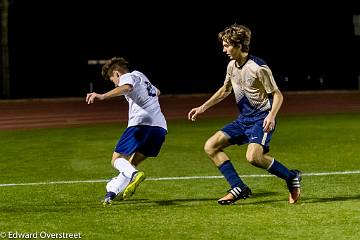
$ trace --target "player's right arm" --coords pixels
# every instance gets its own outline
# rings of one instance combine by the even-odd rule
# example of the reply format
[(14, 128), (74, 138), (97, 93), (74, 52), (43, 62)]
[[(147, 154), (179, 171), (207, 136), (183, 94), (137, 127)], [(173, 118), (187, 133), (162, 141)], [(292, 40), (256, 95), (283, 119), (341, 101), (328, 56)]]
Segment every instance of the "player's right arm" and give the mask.
[(198, 115), (203, 113), (208, 109), (225, 99), (231, 93), (232, 89), (231, 84), (228, 83), (230, 82), (225, 82), (225, 83), (222, 87), (218, 89), (218, 91), (213, 94), (207, 101), (200, 106), (192, 109), (190, 111), (188, 114), (188, 119), (192, 121), (195, 121)]
[(86, 97), (86, 102), (89, 104), (93, 103), (95, 100), (96, 99), (103, 100), (119, 96), (127, 93), (132, 91), (133, 86), (129, 84), (126, 84), (119, 86), (107, 92), (108, 93), (101, 94), (95, 93), (97, 92), (88, 93)]

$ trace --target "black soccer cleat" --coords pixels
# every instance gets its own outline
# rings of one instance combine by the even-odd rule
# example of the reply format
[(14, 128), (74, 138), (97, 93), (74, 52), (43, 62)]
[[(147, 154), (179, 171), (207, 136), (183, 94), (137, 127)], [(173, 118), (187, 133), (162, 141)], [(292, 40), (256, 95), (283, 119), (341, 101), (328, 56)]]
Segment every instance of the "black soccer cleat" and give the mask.
[(252, 194), (252, 192), (250, 188), (246, 186), (244, 189), (239, 188), (241, 187), (236, 187), (229, 190), (227, 194), (222, 198), (218, 200), (218, 203), (221, 205), (229, 205), (233, 204), (237, 201), (241, 199), (245, 199), (251, 196)]
[(295, 177), (287, 182), (287, 186), (289, 191), (289, 203), (292, 204), (296, 203), (298, 200), (300, 196), (301, 190), (301, 185), (300, 183), (302, 179), (302, 175), (300, 171), (298, 170), (291, 170), (295, 175)]

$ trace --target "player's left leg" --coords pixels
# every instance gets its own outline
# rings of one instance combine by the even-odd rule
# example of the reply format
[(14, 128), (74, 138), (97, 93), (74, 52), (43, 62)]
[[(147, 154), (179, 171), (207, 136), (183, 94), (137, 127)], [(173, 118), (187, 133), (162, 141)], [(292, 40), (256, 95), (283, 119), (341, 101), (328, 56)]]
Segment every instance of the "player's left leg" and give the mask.
[(131, 178), (132, 176), (137, 170), (131, 163), (130, 160), (133, 154), (130, 156), (129, 156), (115, 152), (114, 151), (112, 158), (112, 166), (120, 172), (120, 173), (123, 172), (126, 177)]
[(111, 204), (112, 200), (114, 200), (117, 196), (121, 195), (122, 199), (123, 197), (123, 192), (127, 186), (128, 186), (131, 181), (132, 177), (138, 172), (136, 168), (130, 163), (128, 159), (130, 158), (129, 156), (121, 154), (114, 152), (113, 155), (112, 159), (112, 163), (113, 167), (117, 169), (119, 171), (119, 175), (118, 176), (113, 178), (107, 183), (106, 188), (106, 194), (103, 203), (104, 205)]
[(263, 155), (265, 156), (263, 157), (267, 159), (267, 163), (270, 159), (270, 165), (266, 168), (268, 172), (281, 178), (285, 180), (289, 191), (289, 203), (291, 204), (296, 203), (300, 196), (301, 190), (301, 185), (300, 183), (302, 179), (301, 172), (298, 170), (290, 170), (285, 166), (274, 158), (267, 154)]
[(265, 169), (270, 173), (279, 177), (287, 181), (292, 180), (295, 176), (295, 174), (282, 164), (269, 155), (263, 153), (263, 146), (259, 144), (255, 143), (250, 143), (248, 146), (246, 154), (246, 159), (253, 165), (260, 168)]
[(285, 180), (289, 191), (289, 203), (295, 203), (298, 199), (300, 195), (300, 190), (301, 172), (297, 170), (290, 170), (274, 158), (267, 154), (269, 151), (269, 145), (273, 132), (274, 134), (275, 129), (269, 132), (263, 132), (263, 120), (259, 118), (251, 127), (246, 130), (249, 141), (249, 143), (246, 155), (247, 160), (253, 165), (267, 170), (270, 173), (276, 176)]
[(247, 150), (246, 157), (249, 162), (253, 165), (260, 168), (266, 169), (270, 173), (276, 176), (285, 180), (289, 191), (289, 203), (295, 203), (300, 196), (300, 190), (301, 172), (297, 170), (290, 170), (285, 166), (274, 158), (267, 154), (264, 154), (264, 150), (263, 146), (257, 143), (250, 143)]
[(130, 178), (128, 178), (123, 174), (125, 173), (120, 173), (119, 175), (113, 178), (107, 183), (106, 188), (107, 194), (106, 192), (105, 198), (103, 202), (103, 205), (111, 204), (114, 199), (119, 196), (119, 197), (123, 198), (122, 193), (126, 187), (129, 183), (130, 182)]

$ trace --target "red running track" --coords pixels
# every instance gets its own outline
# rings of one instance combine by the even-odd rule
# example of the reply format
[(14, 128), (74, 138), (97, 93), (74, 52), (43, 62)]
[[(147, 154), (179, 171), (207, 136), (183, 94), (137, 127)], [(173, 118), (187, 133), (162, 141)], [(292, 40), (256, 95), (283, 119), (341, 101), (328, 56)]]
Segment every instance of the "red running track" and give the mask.
[[(85, 98), (44, 99), (4, 100), (0, 100), (0, 130), (7, 130), (37, 128), (52, 127), (70, 126), (93, 123), (122, 122), (126, 122), (128, 114), (128, 106), (126, 100), (121, 97), (109, 100), (96, 102), (90, 105), (86, 104)], [(360, 91), (328, 91), (324, 92), (284, 92), (284, 102), (279, 115), (342, 113), (360, 112)], [(177, 119), (187, 119), (187, 114), (191, 108), (198, 106), (208, 99), (211, 95), (205, 94), (199, 95), (166, 95), (160, 96), (160, 103), (164, 114), (168, 120)], [(202, 118), (219, 117), (236, 117), (238, 114), (233, 96), (229, 96), (227, 99), (210, 109), (201, 116)]]

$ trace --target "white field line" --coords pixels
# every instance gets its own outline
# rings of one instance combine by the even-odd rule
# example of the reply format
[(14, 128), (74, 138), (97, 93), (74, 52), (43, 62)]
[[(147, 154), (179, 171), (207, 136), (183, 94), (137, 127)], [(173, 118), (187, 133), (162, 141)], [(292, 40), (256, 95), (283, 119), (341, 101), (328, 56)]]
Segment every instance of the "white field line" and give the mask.
[[(104, 179), (101, 179), (97, 180), (90, 180), (68, 181), (56, 181), (44, 182), (22, 183), (14, 183), (0, 184), (0, 187), (21, 186), (45, 185), (62, 184), (66, 184), (89, 183), (93, 183), (106, 182), (109, 180)], [(150, 181), (162, 181), (181, 180), (204, 179), (220, 179), (224, 177), (222, 176), (186, 176), (182, 177), (170, 177), (152, 178), (148, 178), (145, 180)], [(330, 172), (308, 173), (302, 173), (303, 176), (324, 176), (337, 175), (341, 175), (360, 174), (360, 170), (356, 170), (354, 171), (342, 171)], [(255, 178), (270, 177), (274, 177), (274, 175), (266, 174), (257, 174), (253, 175), (241, 175), (241, 178)]]

